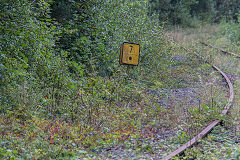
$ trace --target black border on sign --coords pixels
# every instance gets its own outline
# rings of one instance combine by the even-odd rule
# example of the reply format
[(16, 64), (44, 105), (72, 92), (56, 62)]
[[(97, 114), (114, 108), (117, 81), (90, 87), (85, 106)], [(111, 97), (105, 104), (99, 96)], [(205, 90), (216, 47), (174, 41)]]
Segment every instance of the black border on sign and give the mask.
[[(119, 61), (120, 65), (127, 65), (138, 66), (140, 61), (140, 45), (137, 43), (127, 42), (123, 42), (120, 46), (120, 54)], [(128, 44), (132, 44), (139, 45), (139, 53), (138, 64), (137, 65), (125, 63), (122, 62), (123, 52), (123, 46), (125, 43)]]
[(124, 64), (122, 63), (123, 51), (123, 42), (120, 46), (120, 50), (119, 63), (120, 65)]

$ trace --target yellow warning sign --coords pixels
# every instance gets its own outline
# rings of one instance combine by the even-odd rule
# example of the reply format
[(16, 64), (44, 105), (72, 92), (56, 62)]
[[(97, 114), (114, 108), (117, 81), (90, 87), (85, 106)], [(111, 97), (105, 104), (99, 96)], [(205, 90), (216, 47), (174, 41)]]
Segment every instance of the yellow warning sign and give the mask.
[(123, 42), (125, 43), (121, 44), (120, 53), (120, 64), (137, 65), (139, 64), (139, 60), (140, 46), (139, 44), (129, 43)]

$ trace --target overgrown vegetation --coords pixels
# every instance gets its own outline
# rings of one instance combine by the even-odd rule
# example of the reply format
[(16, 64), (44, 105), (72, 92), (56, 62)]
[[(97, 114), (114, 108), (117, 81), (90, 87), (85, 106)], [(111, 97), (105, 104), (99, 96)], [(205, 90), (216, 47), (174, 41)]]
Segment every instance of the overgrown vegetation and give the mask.
[[(55, 116), (57, 114), (61, 115), (74, 105), (76, 100), (80, 94), (92, 95), (90, 97), (101, 95), (104, 90), (101, 85), (105, 83), (111, 83), (109, 77), (113, 77), (115, 82), (117, 76), (121, 78), (122, 84), (130, 83), (128, 87), (134, 90), (130, 85), (136, 86), (130, 82), (133, 80), (139, 83), (146, 81), (146, 72), (149, 79), (157, 78), (164, 80), (164, 75), (157, 74), (161, 68), (163, 74), (166, 72), (166, 66), (170, 64), (171, 47), (167, 39), (164, 35), (162, 27), (148, 17), (147, 2), (107, 2), (103, 1), (79, 2), (69, 1), (67, 5), (63, 5), (64, 1), (49, 2), (41, 1), (32, 3), (28, 1), (2, 1), (3, 6), (1, 24), (1, 38), (2, 44), (1, 50), (2, 82), (1, 86), (3, 91), (1, 96), (4, 112), (8, 109), (16, 109), (20, 106), (26, 105), (30, 108), (37, 107), (39, 111), (48, 111)], [(121, 75), (124, 71), (124, 67), (119, 66), (118, 58), (119, 56), (119, 45), (125, 41), (135, 42), (141, 44), (141, 65), (137, 68), (132, 68), (131, 76), (125, 75), (127, 77), (122, 79)], [(62, 7), (70, 7), (66, 9), (67, 14), (58, 14)], [(108, 89), (114, 94), (117, 87)], [(57, 18), (57, 19), (50, 17), (50, 13)], [(98, 97), (97, 99), (107, 98), (105, 94), (102, 98)], [(53, 6), (52, 12), (49, 11), (51, 6)], [(151, 81), (145, 83), (151, 85)], [(69, 9), (76, 7), (73, 11)], [(124, 86), (117, 89), (122, 90)], [(69, 103), (73, 104), (68, 107)]]
[(222, 34), (233, 43), (236, 45), (238, 45), (240, 40), (240, 24), (239, 26), (240, 20), (240, 13), (238, 16), (238, 19), (237, 23), (236, 23), (232, 21), (227, 23), (228, 22), (224, 21), (221, 24), (221, 26)]
[[(219, 97), (213, 100), (213, 93), (204, 95), (203, 90), (199, 103), (186, 109), (186, 116), (193, 116), (191, 120), (180, 116), (180, 113), (185, 113), (181, 104), (165, 106), (159, 103), (159, 99), (166, 97), (167, 91), (181, 87), (187, 87), (188, 81), (198, 81), (196, 75), (190, 75), (193, 69), (195, 74), (204, 74), (211, 69), (197, 58), (189, 56), (186, 63), (177, 62), (172, 55), (186, 52), (182, 49), (179, 49), (165, 33), (164, 23), (168, 20), (172, 24), (188, 25), (192, 19), (217, 22), (224, 18), (217, 15), (222, 12), (225, 18), (236, 21), (237, 5), (239, 1), (233, 1), (232, 5), (225, 5), (228, 1), (207, 1), (191, 0), (162, 2), (158, 1), (106, 0), (77, 1), (73, 0), (38, 0), (0, 0), (0, 8), (0, 112), (0, 159), (61, 159), (106, 158), (108, 155), (98, 155), (119, 146), (136, 154), (139, 158), (144, 157), (144, 153), (150, 153), (159, 158), (159, 149), (166, 150), (164, 145), (167, 138), (158, 137), (160, 132), (166, 132), (166, 137), (172, 134), (172, 130), (178, 130), (177, 135), (168, 142), (174, 142), (177, 136), (179, 144), (185, 142), (195, 134), (194, 128), (217, 117), (219, 112), (216, 107), (222, 107), (222, 102), (218, 102)], [(119, 66), (119, 50), (121, 42), (133, 42), (141, 45), (140, 66), (130, 68), (130, 72), (126, 74), (126, 66)], [(229, 23), (225, 22), (224, 34), (234, 42), (239, 42), (239, 28), (236, 22)], [(184, 126), (189, 130), (180, 129)], [(232, 12), (227, 14), (229, 8)], [(177, 126), (178, 122), (184, 124)]]
[[(16, 0), (7, 1), (3, 0), (1, 4), (1, 38), (1, 94), (1, 158), (19, 158), (34, 159), (72, 157), (83, 153), (74, 153), (80, 148), (98, 151), (120, 142), (133, 138), (136, 142), (141, 137), (148, 136), (141, 133), (141, 129), (148, 123), (148, 117), (162, 114), (161, 109), (155, 113), (150, 109), (153, 102), (151, 97), (144, 94), (146, 86), (155, 86), (154, 80), (157, 79), (161, 87), (168, 87), (167, 78), (167, 67), (171, 65), (171, 43), (164, 34), (162, 26), (159, 26), (159, 22), (148, 16), (148, 1), (43, 1)], [(141, 65), (137, 68), (132, 68), (129, 74), (125, 74), (125, 66), (120, 66), (118, 61), (120, 44), (125, 41), (139, 43), (141, 47)], [(27, 144), (19, 141), (21, 136)], [(7, 125), (14, 128), (6, 128)], [(145, 106), (144, 109), (138, 106)], [(42, 150), (44, 145), (46, 150)]]
[(169, 24), (186, 26), (189, 27), (195, 27), (199, 26), (202, 22), (213, 23), (219, 22), (224, 19), (228, 21), (233, 21), (237, 22), (237, 18), (239, 11), (240, 2), (237, 0), (230, 0), (232, 1), (226, 0), (170, 0), (172, 1), (166, 0), (150, 0), (151, 4), (151, 13), (155, 13), (159, 14), (159, 17), (160, 21), (164, 21), (168, 20)]
[[(172, 31), (171, 35), (174, 35), (174, 40), (189, 50), (199, 54), (215, 65), (218, 66), (227, 74), (234, 86), (234, 101), (230, 111), (228, 115), (224, 119), (224, 123), (217, 127), (212, 133), (202, 140), (199, 140), (198, 144), (192, 148), (186, 151), (184, 156), (180, 157), (175, 157), (175, 159), (199, 159), (239, 159), (239, 112), (239, 90), (238, 92), (240, 76), (239, 75), (239, 59), (233, 57), (223, 53), (218, 50), (211, 48), (201, 46), (199, 42), (204, 42), (223, 49), (239, 54), (239, 48), (236, 44), (239, 42), (234, 38), (228, 38), (231, 37), (235, 37), (234, 30), (232, 30), (232, 35), (225, 32), (226, 26), (230, 26), (234, 23), (225, 23), (223, 24), (211, 26), (207, 24), (203, 27), (196, 29), (179, 29)], [(200, 121), (207, 117), (201, 116), (205, 114), (197, 114), (197, 105), (194, 110), (190, 109), (196, 113), (189, 115), (197, 115), (195, 120), (188, 122), (187, 125), (194, 126), (194, 123), (201, 123), (196, 126), (200, 126), (205, 123)], [(183, 137), (188, 137), (187, 131), (183, 132), (179, 132), (177, 140)], [(222, 105), (217, 104), (221, 101), (220, 99), (215, 101), (213, 106), (217, 106), (217, 112)], [(220, 93), (222, 89), (214, 90), (215, 93), (213, 97), (218, 97), (215, 95)], [(185, 53), (183, 52), (178, 53), (187, 57), (190, 52)], [(209, 92), (204, 99), (212, 97), (211, 90), (209, 95)], [(207, 105), (211, 111), (211, 99)], [(211, 85), (203, 90), (211, 89), (212, 90)], [(206, 106), (201, 106), (200, 109), (206, 108)], [(213, 78), (215, 82), (218, 81), (217, 78)], [(226, 102), (221, 103), (226, 105)], [(198, 121), (198, 116), (201, 117)], [(215, 119), (220, 117), (214, 117)], [(199, 130), (195, 132), (199, 133)], [(204, 67), (206, 70), (207, 66)]]

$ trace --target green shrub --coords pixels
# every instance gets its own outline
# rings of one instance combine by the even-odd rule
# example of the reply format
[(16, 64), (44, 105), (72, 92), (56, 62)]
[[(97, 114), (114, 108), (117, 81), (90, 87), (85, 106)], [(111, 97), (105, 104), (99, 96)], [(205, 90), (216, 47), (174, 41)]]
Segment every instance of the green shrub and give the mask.
[(228, 22), (222, 21), (220, 25), (222, 33), (223, 34), (233, 42), (237, 44), (239, 43), (240, 39), (240, 24), (239, 26), (240, 20), (240, 13), (238, 17), (238, 21), (237, 23), (233, 22), (234, 21)]
[[(0, 95), (1, 101), (1, 111), (5, 113), (16, 111), (14, 115), (26, 117), (34, 113), (44, 115), (70, 117), (73, 121), (77, 117), (84, 119), (86, 114), (101, 104), (127, 100), (125, 93), (128, 93), (132, 99), (144, 85), (156, 85), (155, 80), (158, 79), (158, 87), (166, 87), (167, 83), (168, 66), (171, 65), (171, 42), (165, 35), (163, 28), (156, 19), (156, 17), (148, 17), (149, 5), (147, 1), (105, 1), (101, 0), (76, 2), (74, 1), (65, 2), (69, 5), (65, 10), (68, 14), (66, 18), (57, 17), (56, 11), (60, 11), (56, 6), (63, 7), (63, 5), (54, 5), (57, 1), (53, 3), (49, 1), (34, 1), (33, 3), (27, 0), (11, 1), (2, 1), (1, 20), (1, 55), (0, 59), (1, 69), (1, 91)], [(125, 67), (119, 65), (119, 46), (124, 40), (141, 44), (140, 63), (139, 67), (132, 67), (128, 76), (120, 72), (125, 72)], [(111, 81), (111, 85), (119, 86), (116, 83), (122, 83), (119, 88), (113, 87), (111, 91), (107, 91), (113, 96), (108, 97), (100, 85), (107, 86), (109, 79), (116, 79)], [(85, 93), (83, 99), (79, 99), (78, 91)], [(126, 78), (124, 81), (116, 75), (120, 75)], [(28, 115), (22, 114), (24, 109)], [(53, 10), (51, 14), (50, 6)]]
[(0, 94), (2, 109), (1, 111), (6, 113), (7, 110), (16, 110), (21, 106), (27, 106), (30, 110), (36, 109), (37, 106), (41, 106), (42, 109), (51, 113), (56, 110), (56, 106), (63, 106), (67, 103), (66, 99), (68, 99), (73, 89), (77, 90), (76, 87), (72, 87), (73, 83), (75, 85), (74, 79), (75, 75), (71, 75), (69, 71), (70, 68), (81, 76), (83, 72), (80, 65), (66, 61), (67, 53), (63, 51), (56, 52), (54, 48), (55, 44), (55, 40), (54, 36), (58, 31), (49, 18), (49, 4), (44, 1), (40, 1), (33, 3), (27, 0), (11, 1), (1, 1), (2, 9), (0, 13), (1, 19), (0, 23), (1, 27), (0, 34), (1, 46), (0, 50), (1, 56), (0, 60), (1, 68), (1, 85), (0, 83), (1, 90)]
[[(121, 43), (125, 41), (139, 43), (141, 46), (141, 62), (139, 71), (143, 72), (144, 69), (153, 71), (160, 68), (163, 70), (162, 66), (169, 63), (168, 58), (171, 54), (167, 38), (164, 34), (162, 26), (158, 26), (159, 23), (156, 17), (149, 17), (149, 3), (146, 1), (110, 1), (97, 0), (89, 2), (78, 2), (72, 3), (73, 6), (83, 10), (74, 14), (73, 20), (68, 22), (70, 23), (64, 26), (62, 37), (59, 41), (61, 47), (64, 48), (70, 53), (72, 60), (85, 65), (86, 70), (96, 73), (101, 76), (110, 76), (119, 69), (119, 48)], [(65, 41), (66, 42), (73, 42), (67, 47)], [(149, 62), (153, 60), (157, 62)]]

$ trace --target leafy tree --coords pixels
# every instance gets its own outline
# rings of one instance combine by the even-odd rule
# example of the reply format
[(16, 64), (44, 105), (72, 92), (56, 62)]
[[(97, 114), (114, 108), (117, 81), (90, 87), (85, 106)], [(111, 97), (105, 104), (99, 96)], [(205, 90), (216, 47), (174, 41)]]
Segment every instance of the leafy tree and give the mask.
[(191, 14), (191, 7), (199, 2), (196, 0), (163, 0), (165, 1), (157, 0), (151, 0), (151, 12), (154, 13), (154, 12), (158, 14), (159, 16), (160, 21), (167, 21), (172, 24), (179, 24), (188, 25), (190, 24), (192, 15)]
[(240, 1), (238, 0), (166, 0), (162, 1), (158, 0), (151, 0), (151, 11), (152, 13), (156, 13), (159, 15), (159, 19), (162, 21), (168, 20), (169, 24), (173, 24), (190, 25), (193, 20), (197, 18), (198, 20), (212, 23), (213, 22), (219, 22), (223, 19), (229, 20), (227, 21), (233, 20), (237, 21), (237, 16), (239, 12), (240, 8)]
[(235, 20), (233, 21), (237, 22), (238, 18), (237, 19), (238, 14), (240, 11), (240, 1), (238, 0), (216, 0), (215, 3), (215, 9), (217, 10), (217, 14), (215, 15), (216, 17), (214, 20), (218, 22), (222, 19), (224, 18), (225, 19), (228, 21)]
[(1, 103), (4, 107), (3, 111), (10, 109), (18, 109), (19, 106), (24, 106), (35, 107), (41, 104), (42, 107), (46, 107), (46, 110), (52, 110), (58, 106), (62, 106), (68, 96), (69, 87), (72, 88), (71, 83), (73, 75), (69, 76), (69, 67), (76, 68), (80, 71), (81, 67), (70, 62), (66, 61), (67, 53), (63, 51), (58, 52), (54, 49), (55, 45), (55, 35), (58, 31), (51, 21), (49, 14), (50, 12), (50, 4), (44, 1), (38, 1), (34, 2), (26, 0), (12, 0), (8, 1), (1, 1), (1, 7), (2, 9), (0, 13), (1, 19), (0, 24), (1, 28), (0, 33), (1, 46), (0, 49), (1, 57), (0, 61), (1, 67), (1, 91), (0, 93)]

